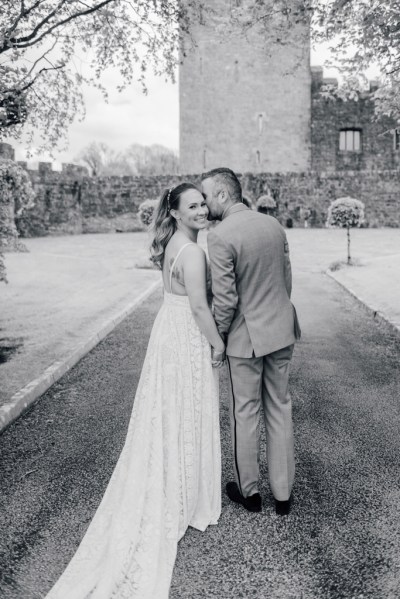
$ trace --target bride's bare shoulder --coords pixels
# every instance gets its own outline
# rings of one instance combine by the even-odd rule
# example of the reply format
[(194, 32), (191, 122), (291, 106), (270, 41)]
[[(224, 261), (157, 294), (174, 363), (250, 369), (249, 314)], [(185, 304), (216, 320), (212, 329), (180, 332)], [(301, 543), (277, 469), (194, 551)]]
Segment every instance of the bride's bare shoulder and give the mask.
[(196, 243), (192, 243), (185, 248), (184, 255), (185, 253), (188, 260), (193, 259), (204, 260), (206, 255), (204, 250)]
[(188, 252), (189, 251), (198, 253), (200, 255), (205, 255), (205, 253), (202, 247), (196, 243), (192, 242), (194, 243), (190, 243), (187, 247)]
[(206, 265), (206, 255), (204, 251), (201, 247), (194, 243), (187, 246), (184, 251), (182, 257), (182, 261), (183, 267), (186, 272), (189, 270), (198, 270), (202, 271)]

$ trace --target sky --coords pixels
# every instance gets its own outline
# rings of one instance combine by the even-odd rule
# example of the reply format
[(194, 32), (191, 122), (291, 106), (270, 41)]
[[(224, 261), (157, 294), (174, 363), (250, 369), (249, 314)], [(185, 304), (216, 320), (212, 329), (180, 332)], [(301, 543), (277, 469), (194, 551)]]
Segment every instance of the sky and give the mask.
[[(148, 94), (144, 95), (139, 84), (133, 84), (121, 93), (117, 92), (115, 88), (119, 82), (118, 76), (109, 73), (104, 81), (109, 93), (109, 103), (105, 102), (99, 90), (85, 87), (86, 119), (82, 122), (74, 122), (68, 132), (68, 149), (61, 152), (54, 151), (54, 159), (47, 155), (28, 159), (29, 165), (34, 168), (39, 160), (53, 162), (55, 168), (61, 168), (61, 162), (77, 162), (80, 151), (91, 142), (103, 142), (117, 151), (122, 151), (130, 145), (136, 143), (145, 145), (160, 144), (177, 151), (179, 144), (179, 115), (178, 84), (167, 82), (160, 78), (150, 78), (147, 82)], [(324, 61), (329, 58), (329, 52), (326, 47), (321, 46), (311, 51), (311, 65), (323, 65)], [(16, 160), (27, 160), (23, 145), (10, 140), (16, 151)], [(331, 69), (324, 68), (324, 76), (334, 76), (338, 73)]]

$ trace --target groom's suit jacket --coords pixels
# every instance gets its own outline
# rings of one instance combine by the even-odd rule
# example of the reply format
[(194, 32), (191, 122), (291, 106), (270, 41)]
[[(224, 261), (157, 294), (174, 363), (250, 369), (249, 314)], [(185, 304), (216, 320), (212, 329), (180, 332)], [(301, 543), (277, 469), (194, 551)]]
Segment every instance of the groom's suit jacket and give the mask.
[(241, 202), (231, 207), (223, 214), (222, 221), (214, 230), (210, 230), (207, 240), (211, 269), (214, 304), (214, 315), (220, 334), (227, 339), (227, 355), (246, 358), (263, 356), (293, 344), (300, 333), (294, 308), (290, 300), (292, 280), (288, 246), (285, 231), (275, 218), (249, 209)]

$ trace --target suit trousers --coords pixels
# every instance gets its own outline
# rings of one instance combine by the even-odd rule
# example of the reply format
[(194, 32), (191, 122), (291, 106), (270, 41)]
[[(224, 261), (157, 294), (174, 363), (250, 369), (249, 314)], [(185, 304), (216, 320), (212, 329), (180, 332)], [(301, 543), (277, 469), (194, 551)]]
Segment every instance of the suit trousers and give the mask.
[(262, 357), (242, 358), (228, 356), (227, 361), (230, 384), (230, 410), (231, 430), (234, 458), (234, 469), (236, 481), (243, 496), (246, 497), (258, 492), (260, 452), (260, 417), (263, 410), (267, 441), (267, 456), (270, 487), (275, 498), (281, 501), (288, 500), (293, 486), (295, 468), (294, 459), (294, 448), (291, 399), (288, 388), (289, 371), (294, 345), (286, 347)]

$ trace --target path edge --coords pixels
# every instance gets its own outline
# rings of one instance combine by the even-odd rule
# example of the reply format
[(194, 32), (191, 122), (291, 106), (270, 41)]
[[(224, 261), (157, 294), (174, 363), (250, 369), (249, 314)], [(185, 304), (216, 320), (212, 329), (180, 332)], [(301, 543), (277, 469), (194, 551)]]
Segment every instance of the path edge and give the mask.
[(79, 344), (67, 355), (62, 359), (54, 362), (38, 377), (13, 394), (8, 402), (0, 407), (0, 434), (32, 405), (56, 382), (66, 373), (70, 370), (101, 341), (115, 329), (125, 318), (129, 316), (150, 296), (161, 286), (161, 281), (156, 280), (148, 288), (133, 301), (124, 308), (115, 316), (104, 322), (96, 333), (91, 335), (86, 341)]
[(337, 285), (338, 285), (343, 289), (356, 300), (373, 319), (377, 323), (389, 329), (393, 333), (400, 336), (400, 328), (394, 323), (385, 315), (381, 311), (377, 310), (371, 306), (362, 298), (354, 291), (349, 287), (336, 278), (334, 271), (329, 269), (325, 271), (325, 274), (335, 281)]

